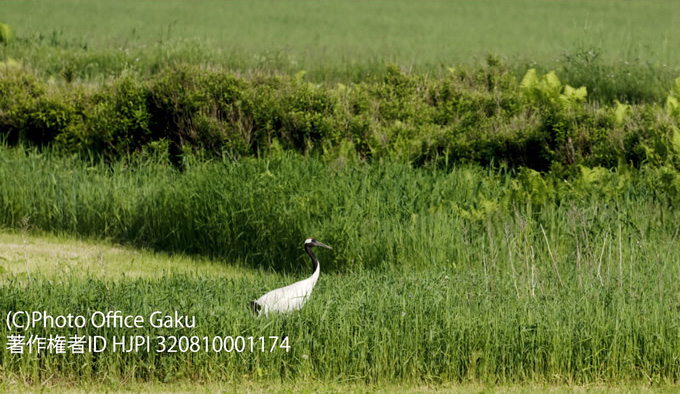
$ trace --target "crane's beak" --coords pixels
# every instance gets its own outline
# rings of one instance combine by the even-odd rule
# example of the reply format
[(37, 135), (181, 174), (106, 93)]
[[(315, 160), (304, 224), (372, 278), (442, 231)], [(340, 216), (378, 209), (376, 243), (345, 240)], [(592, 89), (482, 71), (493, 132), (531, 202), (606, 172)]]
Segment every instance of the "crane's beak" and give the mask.
[(333, 250), (331, 249), (333, 248), (325, 244), (318, 241), (316, 241), (314, 245), (316, 246), (323, 247), (329, 249)]

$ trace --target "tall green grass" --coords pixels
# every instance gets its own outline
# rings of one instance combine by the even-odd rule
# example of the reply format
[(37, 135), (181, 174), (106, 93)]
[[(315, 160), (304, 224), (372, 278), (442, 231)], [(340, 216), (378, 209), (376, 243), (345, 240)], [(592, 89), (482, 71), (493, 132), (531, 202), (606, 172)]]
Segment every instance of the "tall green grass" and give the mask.
[[(0, 385), (16, 380), (38, 385), (47, 381), (92, 382), (188, 380), (209, 383), (226, 380), (443, 383), (472, 381), (507, 383), (678, 382), (680, 367), (680, 275), (678, 243), (680, 184), (674, 148), (675, 122), (657, 130), (662, 111), (650, 104), (630, 111), (632, 119), (616, 127), (630, 132), (635, 151), (625, 157), (639, 169), (610, 157), (597, 158), (615, 170), (570, 166), (567, 179), (523, 169), (485, 169), (471, 165), (419, 163), (420, 169), (382, 155), (363, 165), (345, 144), (309, 158), (281, 151), (276, 144), (259, 158), (203, 160), (181, 151), (173, 163), (149, 153), (106, 162), (40, 150), (0, 147), (0, 227), (31, 233), (30, 229), (117, 242), (282, 273), (229, 279), (196, 273), (110, 280), (106, 276), (15, 274), (0, 271), (0, 315), (9, 310), (45, 310), (54, 315), (114, 310), (142, 316), (156, 310), (197, 316), (197, 329), (87, 329), (79, 335), (289, 336), (291, 352), (228, 354), (103, 353), (95, 355), (12, 355), (6, 350), (8, 329), (0, 324)], [(380, 81), (391, 63), (402, 67), (399, 76), (442, 77), (455, 65), (458, 73), (494, 85), (494, 74), (469, 66), (490, 52), (506, 61), (519, 79), (532, 66), (541, 74), (555, 68), (563, 83), (587, 87), (590, 102), (662, 103), (678, 70), (676, 3), (668, 1), (434, 2), (241, 2), (78, 2), (0, 1), (0, 21), (13, 27), (18, 39), (0, 46), (0, 60), (13, 58), (46, 81), (46, 92), (65, 87), (82, 96), (97, 90), (96, 83), (124, 77), (139, 82), (161, 70), (188, 63), (207, 69), (230, 69), (255, 80), (265, 74), (306, 72), (313, 82)], [(308, 275), (311, 268), (300, 242), (312, 235), (335, 248), (320, 252), (322, 276), (309, 302), (299, 313), (256, 320), (245, 305), (266, 291)], [(605, 155), (612, 114), (582, 118), (602, 132), (591, 153)], [(381, 109), (395, 111), (395, 129), (406, 115), (421, 121), (423, 113), (385, 104)], [(33, 329), (27, 335), (74, 335), (74, 330)], [(557, 118), (549, 125), (559, 133), (564, 119)], [(50, 131), (55, 119), (48, 116), (40, 124)], [(103, 114), (121, 120), (115, 110)]]
[[(677, 287), (669, 277), (678, 273), (670, 267), (663, 273), (661, 293), (657, 293), (656, 278), (646, 279), (649, 269), (638, 263), (632, 266), (633, 282), (628, 279), (628, 261), (623, 288), (588, 278), (582, 287), (567, 278), (564, 287), (556, 288), (546, 280), (543, 264), (537, 271), (535, 295), (528, 291), (517, 294), (512, 284), (511, 270), (488, 256), (486, 267), (476, 260), (470, 268), (440, 267), (414, 274), (369, 271), (337, 275), (324, 273), (305, 308), (291, 315), (256, 319), (246, 307), (248, 301), (292, 278), (243, 279), (227, 280), (204, 276), (163, 276), (153, 279), (107, 281), (96, 278), (35, 279), (29, 287), (13, 280), (0, 286), (0, 310), (44, 310), (54, 315), (79, 314), (88, 316), (95, 311), (121, 310), (125, 314), (147, 316), (157, 310), (196, 317), (196, 329), (129, 329), (29, 329), (24, 335), (101, 335), (109, 340), (109, 348), (102, 353), (81, 355), (30, 354), (12, 355), (6, 350), (6, 326), (1, 327), (0, 380), (17, 380), (36, 385), (47, 380), (81, 383), (147, 381), (168, 382), (190, 380), (196, 382), (259, 380), (350, 382), (412, 382), (433, 384), (451, 382), (590, 384), (606, 382), (672, 383), (678, 381), (678, 360)], [(112, 339), (123, 335), (204, 336), (265, 336), (289, 336), (290, 352), (280, 349), (265, 352), (219, 353), (201, 351), (194, 353), (112, 352)], [(328, 253), (320, 254), (323, 265)]]
[(466, 166), (445, 172), (435, 169), (416, 169), (399, 162), (379, 162), (369, 165), (349, 164), (341, 158), (330, 162), (283, 153), (264, 159), (205, 161), (187, 156), (180, 170), (161, 159), (139, 157), (107, 164), (32, 150), (1, 148), (0, 153), (0, 222), (11, 228), (21, 228), (25, 218), (33, 227), (48, 231), (102, 238), (163, 250), (206, 255), (231, 260), (242, 259), (249, 265), (289, 269), (299, 266), (300, 241), (311, 235), (329, 242), (339, 250), (325, 267), (342, 270), (367, 267), (414, 268), (460, 265), (462, 261), (480, 261), (492, 246), (495, 254), (504, 259), (509, 251), (499, 248), (504, 241), (514, 243), (523, 259), (529, 256), (525, 246), (535, 243), (534, 252), (547, 259), (545, 237), (556, 243), (551, 252), (564, 264), (575, 259), (576, 243), (594, 260), (596, 242), (611, 241), (621, 225), (625, 258), (639, 250), (633, 241), (646, 241), (649, 254), (663, 249), (677, 225), (677, 175), (662, 169), (636, 170), (623, 166), (616, 171), (582, 169), (583, 175), (567, 182), (525, 169), (515, 174)]
[[(9, 228), (21, 228), (24, 217), (33, 228), (81, 236), (103, 238), (175, 252), (191, 253), (283, 272), (285, 276), (233, 279), (181, 275), (111, 281), (99, 278), (5, 278), (0, 289), (0, 310), (47, 310), (53, 314), (108, 310), (145, 315), (156, 309), (197, 316), (196, 330), (112, 329), (86, 332), (93, 335), (289, 335), (292, 352), (245, 354), (124, 354), (105, 352), (96, 356), (73, 357), (0, 354), (3, 376), (38, 382), (53, 375), (64, 380), (105, 381), (109, 379), (156, 381), (187, 379), (209, 382), (218, 380), (265, 379), (386, 382), (448, 382), (453, 381), (581, 383), (618, 381), (677, 382), (680, 340), (677, 310), (680, 297), (677, 239), (679, 216), (672, 188), (663, 185), (665, 174), (646, 169), (588, 170), (568, 183), (527, 170), (512, 174), (471, 167), (454, 168), (450, 173), (391, 162), (358, 165), (285, 154), (264, 159), (197, 161), (188, 157), (180, 170), (159, 159), (136, 159), (107, 165), (52, 154), (4, 148), (0, 152), (0, 221)], [(255, 320), (245, 305), (265, 291), (309, 274), (311, 267), (300, 245), (306, 236), (314, 236), (335, 248), (319, 253), (323, 275), (311, 299), (300, 313)], [(31, 330), (33, 335), (59, 334), (54, 330)], [(0, 345), (6, 347), (6, 329), (0, 328)]]

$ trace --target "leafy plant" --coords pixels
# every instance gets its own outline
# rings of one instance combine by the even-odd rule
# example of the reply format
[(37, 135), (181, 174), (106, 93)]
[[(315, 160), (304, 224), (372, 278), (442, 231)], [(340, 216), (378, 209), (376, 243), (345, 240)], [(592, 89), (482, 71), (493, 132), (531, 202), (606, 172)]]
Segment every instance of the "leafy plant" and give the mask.
[(11, 43), (15, 38), (14, 32), (13, 31), (9, 25), (2, 23), (0, 23), (0, 43), (7, 44)]
[(680, 121), (680, 76), (674, 80), (673, 85), (666, 99), (666, 109), (670, 115), (674, 117)]
[(624, 122), (627, 115), (628, 114), (629, 114), (631, 110), (631, 106), (627, 104), (622, 103), (617, 100), (615, 100), (614, 116), (615, 122), (619, 126), (623, 125)]
[(554, 104), (558, 104), (565, 109), (575, 109), (584, 102), (587, 96), (587, 89), (583, 86), (577, 89), (567, 85), (563, 86), (553, 70), (539, 78), (534, 68), (528, 70), (520, 83), (520, 90), (530, 103), (535, 104), (543, 103)]

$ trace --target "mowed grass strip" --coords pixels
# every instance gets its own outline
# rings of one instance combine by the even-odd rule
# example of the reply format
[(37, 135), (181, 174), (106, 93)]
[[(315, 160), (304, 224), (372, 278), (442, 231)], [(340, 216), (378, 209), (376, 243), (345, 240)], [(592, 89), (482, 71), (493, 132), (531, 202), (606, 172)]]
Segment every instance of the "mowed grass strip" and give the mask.
[(253, 269), (239, 268), (237, 264), (227, 264), (198, 257), (141, 250), (100, 241), (52, 235), (47, 233), (29, 231), (27, 232), (0, 232), (0, 283), (13, 277), (27, 283), (29, 275), (56, 279), (60, 277), (89, 276), (105, 279), (155, 277), (165, 274), (184, 274), (197, 273), (227, 278), (252, 275)]

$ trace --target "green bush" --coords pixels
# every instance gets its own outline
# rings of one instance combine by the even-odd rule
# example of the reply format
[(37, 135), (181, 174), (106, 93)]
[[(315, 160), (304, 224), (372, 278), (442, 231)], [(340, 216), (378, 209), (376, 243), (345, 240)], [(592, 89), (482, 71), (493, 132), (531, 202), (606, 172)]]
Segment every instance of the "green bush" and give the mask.
[(531, 69), (520, 82), (492, 57), (486, 66), (465, 70), (450, 70), (439, 78), (427, 78), (423, 75), (410, 75), (393, 66), (389, 66), (384, 76), (349, 85), (316, 84), (305, 81), (303, 72), (293, 76), (256, 75), (244, 77), (219, 69), (183, 66), (165, 69), (149, 80), (130, 73), (100, 85), (46, 82), (15, 63), (0, 66), (0, 88), (7, 93), (0, 98), (0, 132), (10, 145), (21, 143), (39, 146), (53, 145), (61, 149), (114, 158), (164, 147), (173, 163), (179, 165), (188, 151), (205, 157), (227, 155), (237, 157), (261, 155), (280, 148), (315, 155), (346, 150), (350, 145), (358, 157), (371, 160), (386, 158), (403, 160), (418, 166), (431, 164), (448, 167), (457, 163), (477, 163), (485, 165), (531, 168), (540, 171), (557, 170), (568, 175), (578, 165), (615, 167), (621, 162), (643, 165), (679, 167), (678, 117), (676, 113), (676, 88), (672, 88), (664, 106), (651, 104), (602, 106), (585, 102), (587, 90), (563, 85), (554, 71), (541, 76)]
[(127, 76), (119, 80), (102, 92), (94, 94), (89, 103), (91, 107), (86, 119), (87, 129), (91, 132), (88, 141), (92, 144), (91, 149), (96, 152), (104, 152), (108, 155), (120, 156), (140, 149), (151, 141), (150, 120), (150, 114), (148, 108), (148, 91), (135, 81)]
[(0, 91), (6, 92), (0, 96), (0, 129), (3, 133), (5, 141), (11, 144), (26, 143), (38, 146), (45, 146), (49, 144), (60, 134), (67, 130), (75, 121), (75, 114), (74, 103), (63, 96), (64, 92), (48, 88), (45, 84), (31, 74), (23, 72), (19, 67), (7, 64), (0, 67)]

